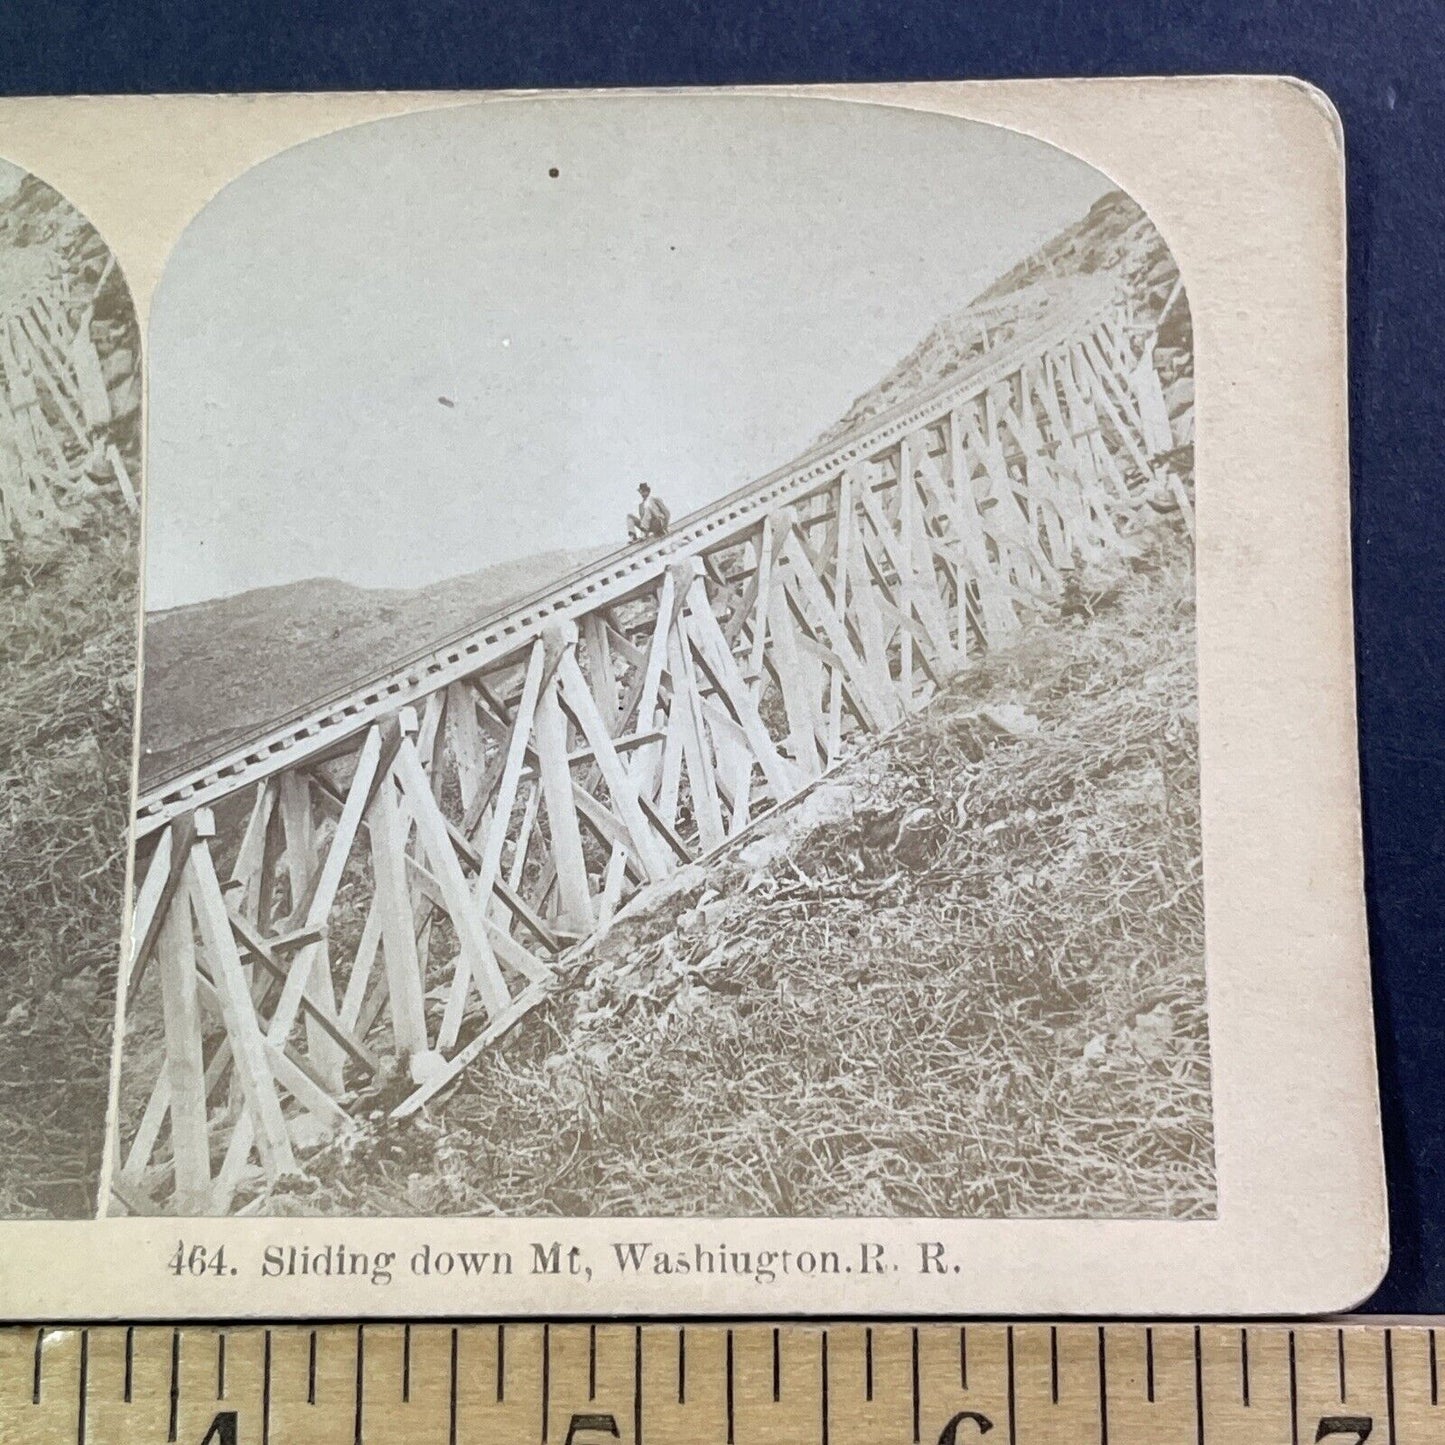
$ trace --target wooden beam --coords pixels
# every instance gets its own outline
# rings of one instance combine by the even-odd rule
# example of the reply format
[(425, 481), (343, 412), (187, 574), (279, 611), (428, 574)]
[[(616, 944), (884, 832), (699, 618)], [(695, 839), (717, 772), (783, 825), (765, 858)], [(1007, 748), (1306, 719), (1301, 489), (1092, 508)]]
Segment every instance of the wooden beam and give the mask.
[(617, 814), (626, 830), (631, 848), (652, 881), (660, 881), (672, 871), (670, 854), (659, 842), (641, 809), (636, 779), (624, 766), (607, 732), (605, 723), (573, 653), (569, 650), (563, 654), (559, 668), (559, 680), (564, 698), (594, 754), (607, 786), (613, 811)]
[[(800, 608), (811, 629), (819, 631), (828, 639), (832, 651), (842, 663), (843, 672), (853, 690), (865, 723), (873, 730), (882, 731), (902, 716), (902, 709), (887, 694), (876, 689), (871, 671), (854, 648), (846, 627), (839, 625), (835, 606), (806, 556), (794, 553), (790, 546), (797, 538), (789, 537), (789, 558), (791, 566), (788, 578), (801, 601)], [(869, 602), (876, 610), (878, 598), (872, 597)], [(826, 718), (820, 717), (819, 722), (826, 729)], [(826, 753), (826, 730), (824, 740)]]
[[(511, 823), (512, 814), (535, 715), (545, 661), (545, 646), (539, 639), (529, 655), (522, 692), (506, 749), (490, 824), (483, 846), (478, 872), (472, 891), (480, 917), (485, 920), (500, 870), (502, 852)], [(471, 975), (471, 961), (464, 950), (454, 974), (438, 1037), (438, 1048), (445, 1053), (454, 1047), (464, 1012)]]
[(446, 908), (464, 955), (490, 1013), (501, 1011), (509, 1000), (509, 992), (483, 927), (482, 905), (469, 889), (447, 829), (447, 822), (433, 795), (414, 745), (404, 738), (394, 766), (417, 827), (419, 839), (445, 896)]
[(445, 723), (446, 733), (456, 770), (459, 792), (464, 813), (469, 813), (483, 784), (486, 767), (485, 750), (477, 721), (475, 696), (465, 683), (456, 682), (449, 685)]
[[(349, 1034), (339, 1015), (326, 1014), (314, 1000), (303, 994), (301, 1012), (333, 1041), (341, 1050), (370, 1074), (374, 1074), (379, 1062), (366, 1045)], [(241, 947), (277, 981), (284, 984), (289, 971), (278, 957), (287, 940), (264, 940), (243, 916), (233, 909), (227, 909), (233, 930)], [(296, 936), (293, 947), (303, 946), (315, 939), (315, 934), (309, 931)]]
[[(247, 1138), (242, 1163), (254, 1139), (268, 1176), (273, 1179), (296, 1170), (289, 1135), (261, 1031), (209, 851), (208, 838), (199, 834), (190, 851), (187, 869), (188, 887), (232, 1052), (233, 1066), (247, 1108), (235, 1125), (235, 1136)], [(223, 1166), (221, 1182), (233, 1191), (234, 1183)]]
[(180, 1214), (204, 1212), (211, 1187), (210, 1142), (203, 1055), (203, 1030), (197, 993), (197, 966), (189, 892), (183, 879), (165, 915), (157, 951), (161, 989), (165, 1044), (165, 1071), (169, 1086), (169, 1112), (174, 1180), (173, 1207)]
[(803, 776), (783, 759), (765, 725), (720, 625), (695, 584), (688, 600), (691, 634), (698, 646), (698, 661), (706, 663), (710, 681), (746, 736), (752, 753), (767, 780), (775, 801), (780, 802), (794, 795), (803, 785)]
[(669, 718), (669, 728), (678, 728), (695, 818), (704, 850), (716, 849), (726, 838), (716, 780), (715, 763), (710, 750), (694, 676), (684, 639), (675, 626), (668, 640), (668, 667), (674, 683), (672, 708)]
[(405, 1060), (430, 1048), (426, 1026), (423, 982), (407, 875), (405, 846), (393, 783), (388, 777), (369, 804), (368, 823), (373, 879), (374, 909), (377, 915), (390, 1007), (390, 1021), (396, 1054)]
[(397, 1119), (408, 1117), (424, 1106), (427, 1101), (451, 1083), (489, 1045), (513, 1027), (529, 1011), (545, 1000), (550, 990), (547, 984), (539, 984), (525, 990), (514, 998), (510, 1006), (501, 1014), (489, 1020), (483, 1030), (447, 1062), (446, 1066), (393, 1110), (391, 1117)]
[[(539, 693), (534, 728), (553, 861), (557, 868), (562, 925), (584, 936), (594, 930), (595, 920), (568, 758), (567, 728), (558, 697), (555, 674)], [(554, 668), (576, 641), (563, 631), (554, 631), (546, 637), (549, 658)]]
[[(302, 914), (317, 927), (322, 920), (312, 916), (311, 908), (322, 882), (322, 870), (314, 867), (317, 850), (317, 835), (313, 817), (309, 775), (298, 770), (280, 775), (279, 805), (286, 839), (286, 860), (292, 899), (292, 919)], [(317, 1022), (317, 1016), (335, 1016), (336, 996), (329, 961), (329, 952), (323, 936), (304, 956), (308, 972), (302, 993), (315, 1007), (304, 1019), (307, 1053), (337, 1095), (344, 1087), (344, 1054)]]
[[(323, 864), (317, 874), (304, 922), (307, 927), (321, 928), (328, 916), (364, 815), (382, 753), (381, 731), (374, 725), (368, 732)], [(267, 1037), (273, 1043), (284, 1044), (296, 1019), (312, 968), (323, 945), (317, 944), (302, 950), (293, 963), (267, 1030)], [(335, 999), (332, 993), (326, 1013), (335, 1014)]]

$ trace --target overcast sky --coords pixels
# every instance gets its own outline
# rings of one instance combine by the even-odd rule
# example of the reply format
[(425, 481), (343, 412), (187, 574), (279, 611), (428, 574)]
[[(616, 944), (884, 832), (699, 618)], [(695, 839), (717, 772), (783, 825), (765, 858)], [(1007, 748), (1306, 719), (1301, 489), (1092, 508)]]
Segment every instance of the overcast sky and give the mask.
[(181, 237), (156, 296), (150, 333), (147, 607), (153, 610), (316, 575), (372, 586), (413, 586), (543, 550), (624, 540), (624, 516), (647, 479), (680, 516), (792, 458), (913, 347), (937, 319), (963, 306), (1004, 269), (1084, 211), (1110, 185), (1099, 173), (1053, 148), (1004, 130), (941, 117), (834, 102), (747, 98), (613, 98), (493, 103), (386, 120), (307, 143), (255, 168), (222, 192)]

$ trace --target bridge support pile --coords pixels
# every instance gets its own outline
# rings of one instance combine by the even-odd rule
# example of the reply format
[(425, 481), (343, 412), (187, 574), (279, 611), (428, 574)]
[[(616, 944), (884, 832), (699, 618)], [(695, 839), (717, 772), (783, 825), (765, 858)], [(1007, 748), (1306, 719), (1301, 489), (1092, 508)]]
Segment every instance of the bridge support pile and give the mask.
[(546, 996), (557, 962), (598, 933), (636, 890), (717, 849), (822, 775), (860, 734), (881, 733), (924, 705), (949, 678), (1057, 600), (1068, 568), (1122, 552), (1142, 507), (1176, 505), (1192, 525), (1189, 497), (1159, 456), (1173, 447), (1147, 325), (1134, 326), (1118, 298), (1095, 293), (962, 374), (685, 522), (668, 539), (618, 554), (397, 673), (142, 798), (129, 1000), (157, 990), (165, 1045), (113, 1184), (123, 1208), (216, 1214), (296, 1168), (297, 1154), (344, 1122), (353, 1095), (409, 1072), (414, 1090), (396, 1112), (414, 1111)]

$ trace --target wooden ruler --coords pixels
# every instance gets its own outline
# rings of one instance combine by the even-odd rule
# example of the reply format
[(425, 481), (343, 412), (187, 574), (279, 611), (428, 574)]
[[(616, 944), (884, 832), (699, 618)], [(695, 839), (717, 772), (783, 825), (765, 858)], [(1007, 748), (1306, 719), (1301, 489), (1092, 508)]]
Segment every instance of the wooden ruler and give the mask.
[(781, 1324), (380, 1324), (360, 1326), (12, 1328), (0, 1331), (0, 1441), (52, 1445), (178, 1442), (184, 1445), (609, 1445), (967, 1445), (986, 1436), (993, 1445), (1310, 1445), (1422, 1445), (1445, 1440), (1434, 1328), (1427, 1324), (1330, 1324)]

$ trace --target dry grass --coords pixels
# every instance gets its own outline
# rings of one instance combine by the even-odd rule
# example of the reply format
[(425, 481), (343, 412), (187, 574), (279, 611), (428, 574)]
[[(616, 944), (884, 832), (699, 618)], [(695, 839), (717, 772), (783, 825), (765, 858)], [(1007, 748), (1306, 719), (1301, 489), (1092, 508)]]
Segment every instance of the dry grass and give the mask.
[(1183, 539), (1165, 535), (1122, 576), (1085, 579), (1098, 615), (1041, 619), (892, 736), (874, 742), (816, 795), (818, 826), (779, 845), (734, 850), (607, 939), (558, 993), (423, 1118), (394, 1126), (382, 1114), (309, 1162), (315, 1178), (268, 1201), (268, 1211), (398, 1213), (1204, 1217), (1215, 1209), (1203, 960), (1192, 567)]
[(0, 570), (0, 813), (0, 921), (4, 942), (0, 989), (6, 1062), (0, 1090), (0, 1216), (93, 1216), (103, 1137), (123, 899), (135, 660), (136, 527), (128, 512), (110, 506), (92, 513), (82, 533), (6, 545)]

